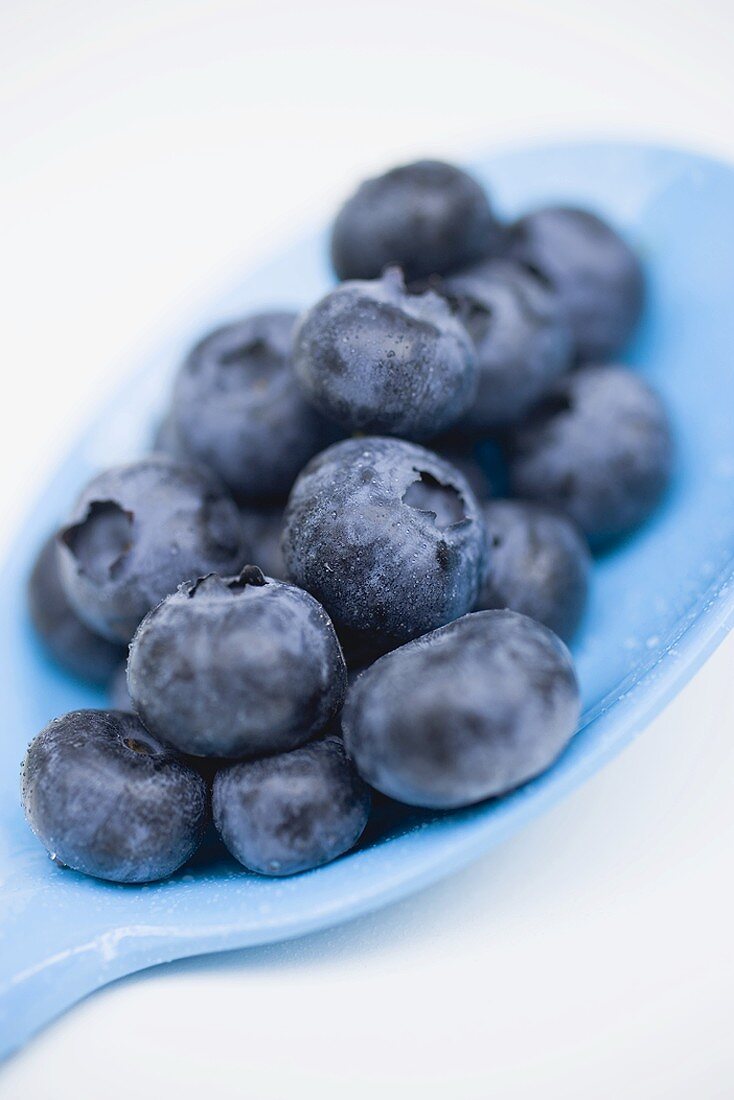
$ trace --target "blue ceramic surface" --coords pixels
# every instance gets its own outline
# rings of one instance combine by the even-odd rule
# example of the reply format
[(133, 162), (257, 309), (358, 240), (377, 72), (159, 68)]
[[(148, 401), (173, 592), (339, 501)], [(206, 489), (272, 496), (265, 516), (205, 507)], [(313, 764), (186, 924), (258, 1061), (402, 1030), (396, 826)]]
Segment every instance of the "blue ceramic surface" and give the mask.
[(581, 730), (553, 770), (509, 797), (452, 815), (417, 815), (376, 824), (362, 848), (327, 867), (282, 882), (252, 877), (221, 857), (213, 865), (202, 859), (169, 881), (141, 888), (100, 883), (54, 866), (22, 820), (18, 789), (19, 765), (27, 742), (51, 717), (77, 707), (104, 705), (102, 694), (68, 679), (48, 663), (33, 639), (24, 608), (24, 584), (37, 547), (94, 469), (144, 450), (174, 365), (189, 341), (208, 325), (261, 305), (306, 305), (328, 285), (323, 235), (310, 235), (255, 272), (237, 279), (196, 316), (190, 314), (144, 358), (140, 369), (77, 445), (33, 508), (3, 570), (5, 615), (0, 626), (0, 677), (4, 719), (0, 744), (0, 1053), (7, 1053), (78, 998), (121, 975), (177, 957), (280, 940), (337, 923), (399, 898), (453, 871), (503, 839), (585, 779), (645, 726), (726, 634), (734, 615), (734, 170), (696, 155), (639, 145), (576, 144), (483, 157), (474, 164), (506, 216), (549, 200), (590, 205), (616, 222), (640, 249), (650, 278), (650, 299), (644, 326), (626, 358), (664, 394), (674, 423), (678, 454), (674, 485), (664, 505), (645, 529), (597, 563), (586, 624), (574, 647), (586, 707)]

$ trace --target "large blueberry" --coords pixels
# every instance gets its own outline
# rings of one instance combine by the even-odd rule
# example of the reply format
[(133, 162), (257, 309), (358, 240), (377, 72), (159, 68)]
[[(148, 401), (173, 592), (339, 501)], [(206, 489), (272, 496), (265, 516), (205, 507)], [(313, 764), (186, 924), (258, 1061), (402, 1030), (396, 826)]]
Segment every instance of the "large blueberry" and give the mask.
[(236, 764), (216, 774), (213, 787), (213, 811), (215, 824), (227, 848), (246, 869), (270, 876), (281, 876), (309, 870), (334, 859), (354, 846), (365, 828), (369, 814), (371, 794), (349, 760), (340, 737), (330, 736), (293, 751), (259, 760)]
[(475, 496), (458, 470), (432, 452), (401, 440), (375, 436), (339, 442), (315, 458), (304, 470), (294, 486), (286, 512), (283, 539), (284, 562), (292, 580), (312, 593), (328, 610), (342, 639), (353, 650), (384, 651), (462, 615), (473, 607), (478, 596), (486, 548), (485, 528)]
[(561, 379), (510, 440), (510, 480), (513, 494), (567, 511), (593, 544), (599, 545), (622, 536), (642, 523), (657, 505), (669, 481), (672, 463), (672, 437), (668, 418), (658, 396), (635, 373), (617, 366), (588, 366)]
[(398, 269), (390, 269), (380, 280), (347, 282), (330, 292), (305, 314), (297, 329), (294, 347), (294, 367), (309, 399), (327, 416), (349, 430), (385, 433), (423, 439), (447, 429), (466, 411), (474, 397), (476, 384), (475, 353), (467, 332), (440, 297), (431, 291), (418, 295), (408, 294)]
[(245, 507), (239, 510), (246, 543), (250, 549), (250, 561), (259, 567), (265, 575), (279, 580), (287, 578), (282, 555), (281, 540), (283, 525), (283, 508), (279, 506), (268, 508)]
[(207, 815), (207, 794), (205, 781), (148, 733), (133, 714), (98, 710), (80, 710), (54, 720), (30, 743), (22, 769), (22, 798), (25, 815), (33, 831), (55, 860), (85, 874), (118, 882), (137, 883), (161, 879), (173, 873), (191, 857), (199, 845)]
[(400, 264), (410, 279), (448, 271), (471, 263), (485, 256), (497, 243), (499, 231), (486, 194), (478, 182), (459, 168), (439, 161), (423, 160), (395, 168), (380, 176), (363, 182), (338, 213), (332, 230), (331, 253), (334, 269), (340, 279), (369, 279), (378, 277), (387, 265)]
[(237, 506), (205, 471), (158, 454), (106, 471), (93, 478), (81, 494), (68, 523), (57, 535), (60, 574), (66, 595), (76, 612), (92, 629), (114, 641), (127, 642), (146, 612), (184, 581), (214, 571), (237, 573), (248, 556)]
[(506, 260), (493, 260), (444, 279), (437, 285), (469, 332), (476, 349), (478, 386), (475, 399), (461, 421), (461, 426), (476, 434), (491, 432), (505, 427), (521, 418), (571, 364), (572, 348), (570, 328), (559, 310), (556, 297), (544, 284), (520, 265)]
[(382, 793), (405, 803), (430, 808), (456, 808), (507, 792), (548, 768), (576, 730), (579, 713), (579, 692), (571, 658), (564, 644), (545, 626), (512, 611), (481, 611), (463, 617), (381, 658), (358, 678), (350, 689), (341, 719), (345, 745), (363, 778)]
[(339, 435), (303, 397), (291, 365), (291, 346), (296, 315), (288, 312), (257, 313), (209, 333), (193, 348), (179, 370), (174, 387), (171, 410), (159, 434), (158, 445), (175, 454), (183, 454), (210, 467), (240, 500), (263, 501), (285, 497), (302, 465)]
[(43, 545), (37, 557), (29, 579), (27, 592), (30, 617), (38, 637), (54, 661), (71, 674), (94, 683), (105, 684), (125, 656), (125, 648), (92, 632), (81, 620), (69, 604), (59, 576), (56, 541), (52, 535)]
[(519, 612), (544, 624), (565, 641), (569, 641), (577, 628), (586, 604), (591, 560), (587, 543), (573, 522), (565, 515), (536, 504), (515, 500), (498, 500), (485, 503), (483, 509), (492, 556), (491, 566), (486, 569), (477, 609), (508, 609)]
[(249, 566), (236, 578), (224, 579), (214, 574), (183, 586), (151, 612), (141, 624), (131, 644), (128, 665), (128, 686), (135, 709), (149, 730), (181, 751), (194, 755), (239, 758), (289, 750), (301, 744), (325, 727), (341, 706), (346, 688), (346, 671), (339, 643), (329, 618), (317, 601), (301, 589), (264, 577), (259, 569)]
[(522, 217), (510, 227), (506, 246), (507, 254), (527, 266), (546, 281), (557, 296), (560, 307), (570, 325), (577, 354), (582, 360), (607, 358), (620, 350), (629, 338), (641, 314), (644, 296), (644, 278), (639, 260), (628, 244), (612, 227), (590, 211), (567, 207), (546, 207)]

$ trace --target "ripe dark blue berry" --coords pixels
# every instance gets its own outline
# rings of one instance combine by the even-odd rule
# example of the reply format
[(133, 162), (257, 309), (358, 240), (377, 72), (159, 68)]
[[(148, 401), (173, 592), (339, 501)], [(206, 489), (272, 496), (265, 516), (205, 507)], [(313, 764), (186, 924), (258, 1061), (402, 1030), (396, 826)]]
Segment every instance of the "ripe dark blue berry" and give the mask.
[(418, 295), (408, 294), (398, 269), (390, 269), (382, 278), (372, 281), (347, 282), (334, 289), (305, 314), (297, 329), (294, 346), (294, 368), (309, 399), (325, 415), (351, 431), (383, 433), (423, 439), (447, 429), (467, 410), (475, 394), (475, 352), (464, 327), (454, 318), (445, 302), (431, 291)]
[(30, 617), (38, 637), (53, 660), (72, 675), (93, 683), (105, 684), (126, 655), (124, 647), (99, 636), (86, 626), (71, 607), (62, 586), (58, 568), (56, 539), (52, 536), (42, 546), (29, 579), (27, 594)]
[(340, 442), (312, 460), (295, 483), (284, 521), (283, 552), (289, 576), (323, 603), (344, 643), (366, 652), (382, 652), (464, 614), (474, 606), (479, 593), (487, 540), (477, 501), (461, 473), (437, 455), (421, 447), (396, 439), (368, 437)]
[(570, 656), (563, 643), (543, 625), (511, 611), (481, 611), (466, 616), (384, 656), (363, 673), (350, 689), (341, 719), (345, 745), (364, 780), (384, 794), (408, 804), (431, 808), (456, 808), (506, 793), (548, 768), (574, 734), (579, 716), (579, 692)]
[(587, 543), (573, 522), (564, 514), (524, 501), (498, 500), (488, 502), (482, 507), (492, 555), (490, 567), (486, 569), (477, 609), (508, 609), (519, 612), (544, 624), (567, 643), (576, 630), (586, 605), (591, 559)]
[(545, 285), (520, 265), (506, 260), (493, 260), (447, 278), (437, 285), (469, 332), (476, 349), (478, 383), (476, 397), (461, 422), (461, 427), (478, 434), (495, 431), (517, 421), (540, 399), (553, 383), (571, 365), (572, 347), (570, 330), (558, 307), (556, 297)]
[(159, 434), (159, 445), (209, 466), (240, 501), (265, 501), (284, 498), (304, 463), (339, 436), (335, 428), (326, 422), (304, 398), (291, 367), (291, 346), (296, 315), (285, 312), (257, 313), (208, 333), (191, 351), (179, 371), (174, 388), (170, 417)]
[(125, 466), (112, 468), (92, 479), (80, 495), (69, 522), (58, 535), (60, 577), (70, 605), (90, 628), (112, 640), (127, 643), (144, 615), (182, 582), (215, 570), (230, 574), (239, 571), (247, 557), (237, 506), (205, 471), (157, 453)]
[(331, 253), (334, 269), (340, 279), (376, 279), (389, 264), (401, 264), (409, 280), (444, 272), (475, 262), (497, 246), (499, 230), (485, 193), (479, 183), (461, 169), (439, 161), (424, 160), (394, 168), (381, 176), (363, 182), (338, 213), (332, 230)]
[(586, 210), (563, 207), (547, 207), (522, 217), (510, 227), (506, 244), (506, 254), (527, 266), (546, 281), (557, 297), (560, 308), (570, 325), (577, 354), (582, 361), (608, 358), (622, 349), (634, 330), (641, 314), (644, 297), (644, 277), (638, 257), (620, 235), (598, 216)]
[(136, 711), (152, 733), (186, 754), (237, 759), (288, 750), (302, 744), (325, 727), (341, 706), (346, 688), (346, 671), (339, 643), (329, 618), (314, 598), (296, 587), (267, 578), (255, 567), (247, 567), (238, 578), (224, 579), (214, 574), (183, 586), (152, 611), (141, 624), (131, 644), (128, 665), (128, 687)]
[(623, 536), (641, 524), (658, 504), (668, 484), (672, 466), (672, 437), (669, 421), (659, 398), (643, 380), (625, 368), (610, 366), (589, 366), (562, 378), (510, 440), (510, 480), (513, 494), (568, 512), (593, 544), (598, 545)]
[(148, 733), (134, 715), (111, 711), (80, 710), (53, 721), (30, 743), (22, 769), (22, 800), (26, 817), (35, 834), (57, 862), (89, 875), (118, 882), (141, 883), (163, 878), (173, 873), (191, 857), (199, 845), (207, 815), (207, 794), (205, 781)]
[(369, 814), (371, 795), (347, 756), (340, 738), (331, 736), (290, 752), (260, 760), (236, 764), (216, 774), (213, 787), (213, 811), (215, 824), (230, 853), (248, 869), (265, 875), (280, 876), (302, 872), (329, 862), (353, 847), (364, 830)]

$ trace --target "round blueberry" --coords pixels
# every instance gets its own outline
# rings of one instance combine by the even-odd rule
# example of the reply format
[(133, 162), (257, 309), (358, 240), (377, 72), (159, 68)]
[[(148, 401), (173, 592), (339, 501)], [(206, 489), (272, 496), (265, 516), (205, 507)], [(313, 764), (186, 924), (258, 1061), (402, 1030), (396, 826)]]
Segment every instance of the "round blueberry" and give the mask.
[(341, 208), (332, 230), (331, 253), (334, 269), (339, 279), (369, 279), (378, 277), (387, 265), (400, 264), (409, 279), (445, 272), (471, 263), (481, 258), (497, 245), (499, 230), (485, 192), (477, 181), (459, 168), (439, 161), (424, 160), (395, 168), (378, 177), (365, 181)]
[(333, 860), (354, 846), (364, 830), (369, 815), (370, 793), (350, 762), (340, 738), (332, 736), (287, 753), (231, 766), (217, 773), (213, 787), (213, 811), (215, 824), (228, 850), (248, 870), (271, 876), (284, 876), (308, 870)]
[(408, 294), (398, 269), (389, 269), (383, 277), (372, 282), (348, 282), (337, 287), (305, 314), (295, 334), (294, 367), (309, 399), (327, 416), (350, 431), (377, 432), (419, 438), (435, 435), (451, 426), (470, 405), (475, 393), (475, 352), (464, 327), (453, 317), (446, 303), (431, 291), (418, 295)]
[(126, 465), (109, 469), (92, 479), (80, 495), (68, 525), (57, 535), (60, 577), (70, 604), (89, 627), (113, 641), (127, 642), (146, 613), (182, 582), (213, 570), (236, 573), (248, 557), (237, 507), (206, 471), (157, 454)]
[(344, 644), (371, 652), (382, 652), (464, 614), (473, 607), (478, 597), (486, 547), (485, 530), (476, 498), (459, 471), (437, 455), (417, 445), (390, 438), (368, 437), (339, 442), (315, 458), (304, 470), (294, 486), (285, 515), (283, 541), (284, 560), (291, 579), (310, 592), (326, 607)]
[(314, 598), (296, 587), (267, 578), (256, 567), (248, 566), (238, 578), (224, 579), (214, 574), (183, 586), (147, 615), (131, 643), (127, 681), (134, 706), (147, 728), (180, 751), (195, 755), (237, 759), (293, 749), (324, 728), (341, 706), (346, 688), (346, 671), (339, 643), (329, 618)]
[(461, 426), (474, 434), (491, 432), (516, 422), (536, 403), (571, 363), (572, 347), (570, 330), (558, 307), (557, 299), (547, 287), (520, 265), (506, 260), (493, 260), (444, 279), (439, 288), (471, 336), (476, 349), (478, 386), (474, 402), (462, 419)]
[(496, 500), (482, 506), (492, 555), (491, 568), (486, 569), (477, 609), (510, 609), (543, 623), (565, 641), (569, 641), (575, 632), (586, 605), (591, 560), (587, 543), (573, 522), (564, 514), (524, 501)]
[(661, 401), (645, 382), (629, 370), (614, 366), (590, 366), (573, 372), (560, 381), (510, 439), (509, 458), (512, 494), (568, 512), (593, 544), (599, 545), (622, 536), (644, 521), (660, 500), (671, 476), (673, 444), (669, 422)]
[(118, 882), (139, 883), (161, 879), (173, 873), (189, 859), (199, 846), (207, 815), (207, 789), (202, 778), (183, 764), (169, 749), (156, 741), (133, 715), (114, 711), (80, 710), (54, 720), (30, 743), (22, 769), (22, 799), (25, 815), (33, 831), (55, 860), (85, 874)]
[(53, 660), (72, 675), (96, 684), (105, 684), (126, 655), (124, 647), (99, 636), (86, 626), (71, 607), (64, 591), (59, 574), (56, 541), (52, 535), (43, 545), (36, 559), (28, 584), (27, 594), (30, 617), (38, 637)]
[(470, 614), (384, 656), (362, 674), (350, 689), (341, 718), (345, 745), (364, 780), (383, 793), (404, 803), (429, 808), (457, 808), (508, 792), (548, 768), (574, 734), (579, 716), (579, 691), (570, 655), (562, 642), (544, 626), (512, 611), (484, 611)]
[(301, 467), (315, 454), (337, 438), (337, 431), (304, 398), (293, 372), (290, 353), (296, 315), (287, 312), (258, 313), (210, 332), (194, 347), (180, 369), (174, 387), (169, 424), (165, 420), (160, 445), (176, 454), (184, 454), (212, 469), (239, 500), (246, 501), (266, 501), (285, 497)]
[(567, 207), (547, 207), (528, 214), (510, 227), (506, 244), (507, 254), (528, 267), (546, 281), (558, 298), (559, 305), (570, 326), (577, 354), (582, 360), (607, 358), (620, 350), (630, 337), (641, 315), (644, 296), (644, 279), (640, 262), (633, 251), (614, 229), (591, 211)]
[(283, 525), (283, 507), (260, 508), (248, 507), (240, 509), (240, 515), (243, 527), (245, 542), (250, 548), (251, 561), (260, 568), (265, 575), (280, 580), (287, 579), (282, 555), (281, 540)]

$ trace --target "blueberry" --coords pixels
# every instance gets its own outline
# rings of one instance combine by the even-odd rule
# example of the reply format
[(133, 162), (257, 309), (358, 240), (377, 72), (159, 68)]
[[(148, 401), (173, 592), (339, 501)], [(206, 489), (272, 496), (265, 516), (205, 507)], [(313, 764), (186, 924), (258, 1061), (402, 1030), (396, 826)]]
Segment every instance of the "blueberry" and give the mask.
[(207, 793), (204, 781), (148, 733), (134, 715), (111, 711), (81, 709), (54, 720), (30, 743), (22, 769), (22, 800), (26, 818), (37, 837), (58, 862), (89, 875), (118, 882), (139, 883), (164, 878), (182, 866), (198, 848), (207, 816)]
[(506, 243), (506, 254), (527, 266), (546, 281), (558, 297), (560, 307), (570, 325), (577, 353), (582, 360), (607, 358), (619, 351), (630, 337), (641, 314), (644, 296), (644, 278), (640, 263), (634, 252), (612, 227), (590, 211), (567, 207), (547, 207), (526, 215), (511, 226)]
[(399, 269), (389, 269), (380, 280), (345, 282), (324, 297), (301, 320), (294, 340), (294, 366), (309, 400), (327, 416), (346, 429), (424, 438), (446, 430), (466, 411), (475, 395), (475, 353), (465, 329), (452, 315), (445, 302), (431, 290), (421, 295), (407, 294)]
[(238, 758), (291, 750), (325, 727), (341, 706), (346, 688), (346, 668), (330, 619), (314, 598), (296, 587), (264, 577), (260, 570), (249, 565), (238, 578), (224, 579), (214, 574), (183, 586), (152, 611), (141, 624), (131, 644), (128, 665), (128, 685), (135, 710), (150, 731), (179, 750), (193, 755)]
[(60, 575), (68, 600), (82, 620), (92, 629), (110, 639), (126, 643), (145, 614), (180, 583), (213, 570), (236, 573), (248, 557), (236, 505), (205, 471), (158, 454), (106, 471), (93, 478), (80, 495), (69, 522), (58, 535)]
[(459, 471), (431, 451), (402, 440), (370, 437), (339, 442), (315, 458), (303, 471), (294, 486), (285, 515), (283, 541), (284, 558), (290, 578), (310, 592), (326, 607), (342, 639), (353, 653), (363, 647), (366, 653), (382, 652), (461, 615), (473, 607), (478, 597), (486, 547), (485, 529), (475, 497)]
[(573, 523), (564, 515), (538, 505), (521, 501), (499, 500), (486, 503), (483, 508), (492, 555), (491, 568), (487, 568), (477, 609), (508, 609), (519, 612), (544, 624), (566, 642), (573, 636), (586, 605), (591, 559), (586, 541)]
[(553, 383), (571, 365), (572, 349), (570, 329), (559, 309), (555, 295), (540, 281), (520, 265), (506, 260), (493, 260), (444, 279), (439, 288), (471, 335), (476, 349), (478, 386), (475, 400), (461, 421), (462, 428), (479, 435), (493, 432), (517, 421), (538, 401)]
[(438, 161), (424, 160), (395, 168), (376, 178), (365, 181), (341, 208), (332, 229), (331, 254), (334, 268), (339, 279), (369, 279), (378, 277), (387, 265), (400, 264), (410, 279), (448, 271), (475, 262), (497, 246), (499, 230), (486, 195), (479, 183), (460, 168)]
[(57, 664), (75, 676), (93, 683), (105, 684), (124, 657), (124, 648), (92, 632), (79, 618), (70, 605), (59, 578), (56, 541), (52, 535), (43, 545), (37, 557), (29, 579), (27, 592), (30, 617), (36, 632), (45, 649)]
[(407, 804), (430, 808), (457, 808), (508, 792), (548, 768), (565, 746), (576, 728), (579, 714), (579, 691), (571, 659), (564, 644), (547, 628), (515, 612), (495, 610), (472, 613), (381, 658), (359, 677), (349, 692), (341, 718), (345, 745), (363, 778), (380, 792)]
[(291, 365), (291, 349), (295, 315), (285, 312), (255, 314), (210, 332), (194, 347), (180, 369), (175, 383), (169, 422), (164, 421), (158, 444), (175, 455), (186, 455), (210, 467), (240, 501), (266, 501), (285, 498), (300, 468), (316, 453), (339, 437), (336, 429), (325, 421), (302, 395)]
[(362, 833), (369, 817), (370, 794), (351, 763), (339, 738), (329, 737), (290, 752), (260, 760), (236, 764), (216, 774), (213, 789), (213, 810), (215, 823), (228, 850), (247, 869), (270, 876), (283, 876), (308, 870), (330, 861), (352, 848)]
[(667, 416), (658, 396), (633, 372), (616, 366), (588, 366), (563, 378), (512, 437), (510, 444), (510, 479), (513, 495), (541, 502), (569, 513), (593, 544), (600, 545), (628, 533), (647, 518), (661, 498), (670, 478), (672, 463), (672, 436)]
[(257, 508), (249, 507), (240, 509), (240, 515), (243, 527), (245, 541), (250, 548), (251, 561), (261, 569), (264, 574), (275, 579), (284, 580), (286, 576), (281, 547), (281, 539), (283, 524), (283, 508), (278, 506), (270, 508)]

